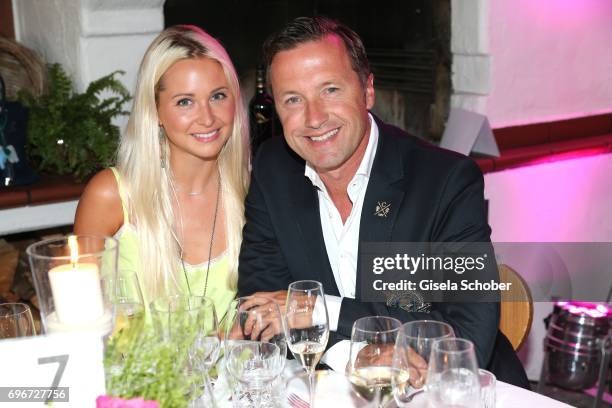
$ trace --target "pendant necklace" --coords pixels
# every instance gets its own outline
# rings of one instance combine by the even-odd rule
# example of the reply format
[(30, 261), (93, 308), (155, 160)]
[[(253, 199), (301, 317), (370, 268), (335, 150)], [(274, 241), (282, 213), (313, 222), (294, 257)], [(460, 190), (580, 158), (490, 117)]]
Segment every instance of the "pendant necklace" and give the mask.
[[(216, 225), (219, 205), (221, 189), (220, 173), (218, 179), (218, 183), (217, 194), (214, 213), (213, 220), (211, 235), (208, 254), (208, 258), (205, 279), (205, 284), (203, 294), (203, 296), (206, 296), (207, 290), (211, 258), (214, 239)], [(185, 263), (182, 254), (181, 257), (181, 262), (183, 271), (187, 285), (188, 290), (190, 297), (192, 294), (189, 281), (186, 271)], [(194, 193), (187, 193), (188, 195), (193, 196), (197, 195), (202, 194), (202, 191)]]

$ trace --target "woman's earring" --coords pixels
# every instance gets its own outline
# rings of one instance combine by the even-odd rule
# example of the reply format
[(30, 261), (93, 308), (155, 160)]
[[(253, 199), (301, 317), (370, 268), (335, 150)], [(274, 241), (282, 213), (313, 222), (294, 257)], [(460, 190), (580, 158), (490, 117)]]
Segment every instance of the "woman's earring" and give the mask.
[(159, 128), (159, 130), (158, 135), (159, 133), (160, 153), (160, 157), (161, 167), (162, 169), (166, 168), (166, 159), (165, 138), (165, 133), (163, 128), (160, 123)]

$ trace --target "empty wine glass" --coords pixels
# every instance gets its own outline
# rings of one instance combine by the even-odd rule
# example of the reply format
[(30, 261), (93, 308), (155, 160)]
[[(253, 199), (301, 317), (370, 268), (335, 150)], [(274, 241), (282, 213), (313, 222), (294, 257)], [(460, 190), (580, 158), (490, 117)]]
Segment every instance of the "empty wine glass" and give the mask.
[(417, 393), (421, 392), (426, 379), (428, 362), (429, 362), (432, 346), (436, 340), (455, 337), (452, 327), (447, 323), (431, 320), (419, 320), (403, 324), (399, 331), (394, 352), (393, 367), (400, 372), (408, 373), (408, 376), (393, 376), (393, 394), (398, 407), (406, 407)]
[(479, 369), (479, 378), (481, 390), (481, 398), (482, 408), (495, 408), (496, 404), (496, 378), (494, 374), (489, 371), (483, 369)]
[(281, 353), (279, 346), (273, 343), (254, 341), (243, 341), (230, 347), (229, 353), (226, 357), (226, 366), (229, 373), (239, 382), (240, 386), (244, 387), (244, 392), (233, 393), (238, 396), (235, 405), (244, 405), (250, 407), (261, 407), (263, 394), (280, 374), (284, 366), (284, 357)]
[(328, 341), (329, 333), (329, 321), (323, 288), (320, 282), (308, 280), (290, 283), (288, 290), (286, 306), (285, 327), (288, 346), (292, 353), (309, 375), (310, 407), (314, 408), (314, 376), (315, 368), (324, 352)]
[[(225, 335), (225, 352), (227, 356), (233, 346), (249, 341), (271, 343), (277, 346), (279, 350), (279, 362), (281, 372), (286, 358), (287, 346), (281, 313), (278, 305), (269, 299), (249, 296), (239, 298), (233, 301), (223, 323)], [(271, 381), (259, 399), (262, 406), (280, 397), (277, 381)], [(238, 401), (244, 398), (249, 401), (252, 397), (252, 389), (245, 388), (247, 392), (243, 395), (239, 392), (241, 387), (236, 387), (234, 395)]]
[(428, 370), (425, 391), (430, 405), (438, 407), (467, 407), (480, 406), (480, 382), (477, 362), (473, 344), (470, 340), (455, 338), (447, 338), (435, 341), (433, 345)]
[(407, 373), (399, 371), (393, 368), (393, 355), (398, 332), (401, 326), (401, 322), (394, 318), (383, 316), (372, 316), (359, 319), (354, 322), (351, 335), (350, 356), (347, 368), (347, 374), (354, 389), (360, 396), (369, 401), (373, 401), (373, 406), (382, 407), (392, 398), (392, 377), (397, 376), (407, 376)]
[(32, 336), (36, 334), (32, 315), (29, 306), (23, 303), (4, 303), (0, 305), (0, 339), (16, 338), (19, 337)]
[(210, 399), (214, 405), (213, 393), (208, 372), (216, 362), (219, 354), (220, 338), (217, 317), (214, 305), (210, 299), (202, 296), (175, 295), (159, 298), (151, 303), (153, 321), (162, 340), (176, 344), (178, 348), (185, 347), (184, 352), (188, 353), (189, 371), (198, 373), (203, 380), (204, 392), (202, 399)]

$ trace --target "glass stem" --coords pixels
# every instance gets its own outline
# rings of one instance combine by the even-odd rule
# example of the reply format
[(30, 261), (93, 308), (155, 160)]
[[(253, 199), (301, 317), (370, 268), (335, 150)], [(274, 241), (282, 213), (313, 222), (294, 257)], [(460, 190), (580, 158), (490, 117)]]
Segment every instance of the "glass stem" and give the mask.
[(375, 387), (374, 402), (374, 406), (378, 408), (383, 408), (381, 394), (381, 388), (377, 386)]
[(311, 369), (308, 374), (309, 378), (309, 396), (310, 408), (315, 408), (315, 371), (313, 367), (312, 371)]
[(208, 371), (208, 367), (203, 370), (202, 378), (203, 376), (205, 390), (204, 391), (205, 396), (210, 400), (211, 407), (216, 408), (216, 404), (211, 383), (210, 377)]

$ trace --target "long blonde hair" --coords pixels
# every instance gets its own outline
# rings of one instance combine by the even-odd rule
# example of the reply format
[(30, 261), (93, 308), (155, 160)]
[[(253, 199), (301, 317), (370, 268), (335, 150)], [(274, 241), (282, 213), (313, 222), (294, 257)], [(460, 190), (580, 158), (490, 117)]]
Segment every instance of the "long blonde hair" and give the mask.
[[(129, 212), (135, 221), (139, 243), (139, 264), (144, 281), (143, 286), (150, 300), (157, 295), (174, 292), (178, 288), (176, 278), (179, 271), (180, 246), (174, 235), (175, 221), (172, 203), (174, 199), (171, 173), (168, 168), (170, 151), (167, 138), (160, 138), (157, 104), (158, 87), (163, 74), (178, 60), (206, 57), (217, 61), (222, 67), (235, 100), (234, 130), (218, 156), (218, 166), (222, 183), (222, 203), (225, 215), (229, 272), (228, 278), (230, 287), (236, 288), (238, 259), (244, 222), (244, 200), (249, 183), (248, 162), (248, 122), (235, 69), (226, 51), (218, 41), (196, 26), (173, 26), (163, 31), (147, 49), (139, 70), (133, 105), (125, 134), (121, 139), (118, 151), (117, 166), (122, 176)], [(168, 158), (164, 167), (159, 161), (162, 157)]]

